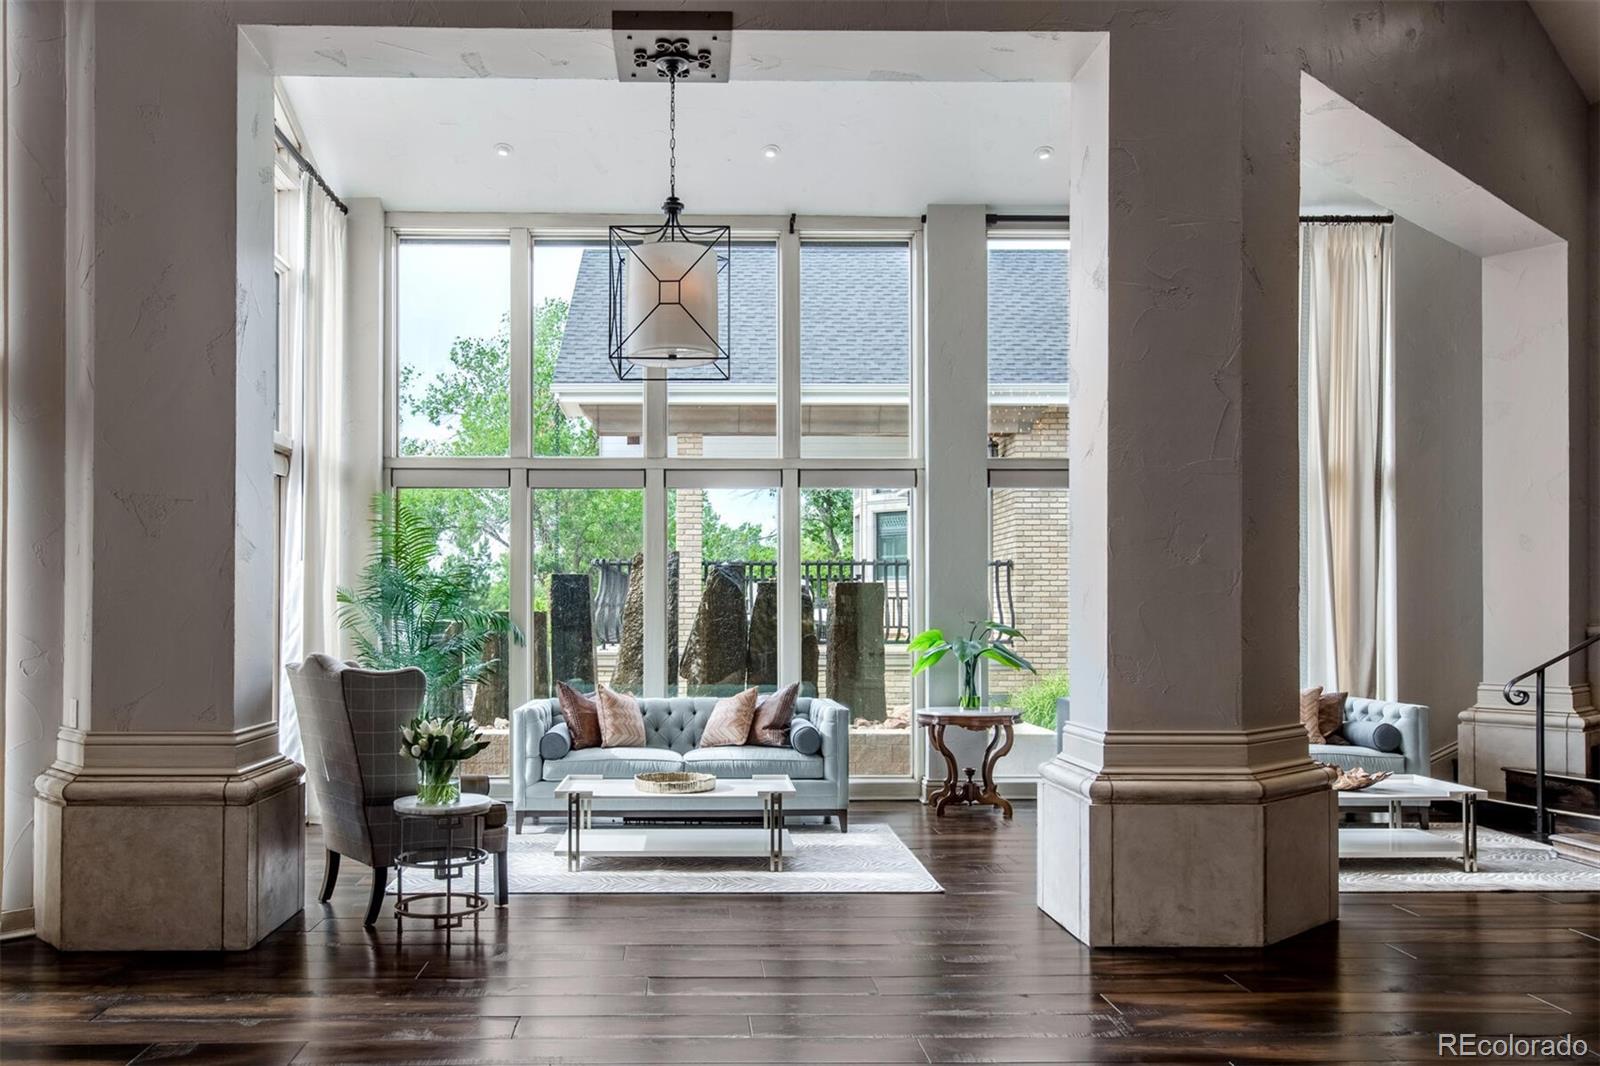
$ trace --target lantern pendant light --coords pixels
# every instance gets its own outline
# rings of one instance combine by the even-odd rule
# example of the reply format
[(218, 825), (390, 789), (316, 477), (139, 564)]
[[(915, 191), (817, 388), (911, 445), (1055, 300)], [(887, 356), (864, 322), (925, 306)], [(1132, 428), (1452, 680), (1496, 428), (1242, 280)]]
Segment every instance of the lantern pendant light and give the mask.
[(691, 53), (687, 39), (660, 39), (648, 61), (669, 84), (669, 194), (663, 204), (664, 222), (653, 227), (613, 226), (609, 229), (610, 296), (609, 357), (618, 380), (635, 380), (641, 369), (660, 368), (668, 372), (693, 371), (695, 380), (728, 380), (731, 376), (731, 294), (718, 292), (731, 283), (731, 229), (727, 226), (686, 226), (681, 220), (684, 204), (676, 195), (676, 90), (678, 82), (688, 78), (691, 70), (708, 62), (705, 52)]

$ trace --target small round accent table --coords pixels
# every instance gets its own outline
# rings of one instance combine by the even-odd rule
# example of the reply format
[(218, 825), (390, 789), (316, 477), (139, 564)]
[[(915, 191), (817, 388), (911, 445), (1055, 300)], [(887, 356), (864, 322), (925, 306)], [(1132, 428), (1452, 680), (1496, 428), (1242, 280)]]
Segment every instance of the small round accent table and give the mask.
[[(1011, 749), (1014, 738), (1014, 724), (1020, 717), (1020, 712), (1004, 709), (927, 708), (916, 712), (916, 722), (927, 727), (933, 748), (944, 757), (947, 769), (944, 783), (928, 800), (940, 817), (951, 804), (994, 806), (1001, 810), (1007, 820), (1013, 817), (1012, 805), (997, 790), (993, 775), (995, 764)], [(945, 730), (951, 726), (974, 731), (992, 731), (992, 736), (984, 754), (981, 782), (975, 780), (978, 770), (965, 768), (965, 781), (960, 780), (955, 756), (945, 743)]]
[[(466, 792), (450, 804), (425, 805), (414, 795), (397, 798), (392, 805), (399, 822), (400, 846), (395, 862), (397, 876), (394, 911), (398, 929), (403, 918), (431, 921), (434, 928), (452, 929), (461, 927), (466, 917), (472, 916), (476, 928), (478, 914), (489, 907), (488, 899), (481, 893), (480, 871), (489, 854), (482, 848), (482, 817), (494, 804), (489, 796)], [(405, 869), (428, 871), (434, 881), (444, 881), (444, 891), (405, 892), (404, 886)], [(455, 882), (471, 867), (474, 887), (471, 892), (456, 891)], [(407, 843), (411, 836), (420, 838), (415, 846)]]

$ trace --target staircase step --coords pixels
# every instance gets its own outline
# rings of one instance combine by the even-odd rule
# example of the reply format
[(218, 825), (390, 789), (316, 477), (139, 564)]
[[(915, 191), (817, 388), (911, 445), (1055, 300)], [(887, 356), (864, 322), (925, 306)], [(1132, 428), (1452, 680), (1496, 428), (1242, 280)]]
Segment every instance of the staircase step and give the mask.
[[(1476, 802), (1476, 819), (1479, 826), (1530, 838), (1534, 836), (1535, 820), (1535, 807), (1531, 802), (1523, 803), (1508, 799), (1486, 798)], [(1547, 815), (1553, 833), (1600, 833), (1600, 814), (1555, 810), (1547, 808)]]
[(1561, 856), (1584, 864), (1600, 867), (1600, 832), (1553, 833), (1550, 838), (1550, 844)]
[[(1600, 780), (1573, 775), (1547, 772), (1545, 776), (1545, 799), (1547, 809), (1600, 815)], [(1535, 791), (1535, 774), (1534, 770), (1508, 767), (1503, 769), (1506, 786), (1506, 798), (1513, 802), (1533, 804)]]

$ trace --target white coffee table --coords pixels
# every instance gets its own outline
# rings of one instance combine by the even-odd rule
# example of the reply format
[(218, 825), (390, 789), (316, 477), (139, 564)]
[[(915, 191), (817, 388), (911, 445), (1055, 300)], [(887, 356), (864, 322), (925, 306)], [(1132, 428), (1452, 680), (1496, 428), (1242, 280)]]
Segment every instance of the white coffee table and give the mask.
[[(1475, 808), (1476, 798), (1488, 795), (1487, 790), (1413, 774), (1396, 774), (1363, 790), (1336, 792), (1340, 809), (1388, 808), (1388, 825), (1377, 827), (1347, 827), (1338, 829), (1339, 857), (1345, 859), (1459, 857), (1467, 873), (1475, 871), (1477, 858)], [(1405, 828), (1402, 823), (1404, 806), (1423, 806), (1436, 801), (1454, 801), (1462, 804), (1463, 838), (1460, 844), (1426, 830)]]
[[(598, 775), (567, 775), (554, 792), (567, 798), (567, 828), (555, 848), (567, 854), (569, 871), (580, 871), (582, 856), (699, 857), (767, 857), (769, 871), (782, 871), (784, 849), (791, 842), (782, 822), (783, 798), (797, 791), (788, 775), (757, 775), (747, 779), (718, 780), (713, 791), (669, 795), (639, 790), (631, 778), (605, 778)], [(632, 800), (648, 806), (651, 818), (691, 818), (711, 807), (740, 807), (759, 799), (762, 810), (762, 826), (723, 828), (674, 826), (629, 827), (592, 826), (592, 812), (594, 800)]]

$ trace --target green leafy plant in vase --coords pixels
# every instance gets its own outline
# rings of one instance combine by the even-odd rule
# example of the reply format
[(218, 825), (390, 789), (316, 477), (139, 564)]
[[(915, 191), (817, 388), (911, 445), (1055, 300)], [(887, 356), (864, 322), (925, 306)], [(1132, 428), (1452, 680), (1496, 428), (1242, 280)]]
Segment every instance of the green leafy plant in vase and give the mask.
[(419, 778), (417, 795), (422, 804), (431, 806), (448, 805), (460, 797), (460, 786), (455, 774), (458, 764), (478, 754), (489, 746), (474, 721), (461, 714), (440, 715), (424, 711), (401, 728), (401, 754), (414, 759), (418, 763)]
[(988, 659), (1013, 669), (1037, 673), (1032, 664), (1012, 650), (1009, 641), (1027, 639), (1015, 628), (991, 620), (971, 623), (968, 636), (963, 639), (948, 639), (940, 629), (929, 629), (917, 635), (907, 646), (908, 652), (915, 656), (912, 676), (922, 673), (952, 654), (961, 668), (962, 690), (959, 706), (964, 709), (977, 709), (981, 704), (977, 681), (977, 671), (981, 660)]

